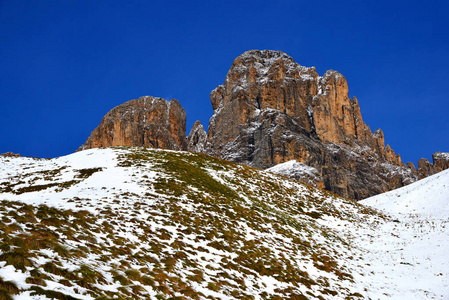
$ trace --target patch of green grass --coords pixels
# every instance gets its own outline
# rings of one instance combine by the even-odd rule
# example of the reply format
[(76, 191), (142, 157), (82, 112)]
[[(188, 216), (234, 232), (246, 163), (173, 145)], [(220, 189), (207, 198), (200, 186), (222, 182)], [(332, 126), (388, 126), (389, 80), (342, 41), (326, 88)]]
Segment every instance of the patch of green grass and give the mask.
[(71, 257), (71, 251), (65, 246), (57, 244), (53, 249), (60, 257), (65, 257), (63, 258)]
[(97, 281), (102, 282), (104, 282), (104, 278), (102, 274), (94, 270), (89, 266), (85, 264), (82, 264), (79, 269), (78, 272), (83, 281), (90, 283), (96, 283)]
[(184, 160), (179, 157), (176, 157), (176, 154), (167, 152), (165, 157), (166, 161), (162, 163), (161, 167), (169, 174), (171, 174), (181, 182), (183, 186), (189, 185), (211, 195), (216, 197), (234, 200), (240, 199), (237, 193), (232, 189), (222, 183), (217, 181), (210, 175), (205, 168), (208, 158), (209, 157), (200, 155), (188, 157), (188, 159)]

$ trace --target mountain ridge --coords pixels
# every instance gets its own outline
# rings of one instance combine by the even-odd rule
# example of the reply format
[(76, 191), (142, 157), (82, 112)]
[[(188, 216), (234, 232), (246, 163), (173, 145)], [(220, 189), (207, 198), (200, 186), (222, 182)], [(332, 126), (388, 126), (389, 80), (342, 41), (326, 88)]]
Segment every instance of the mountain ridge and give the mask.
[[(281, 51), (261, 50), (249, 50), (235, 59), (223, 83), (213, 90), (210, 95), (213, 112), (207, 133), (201, 124), (196, 121), (189, 135), (185, 139), (185, 112), (176, 100), (176, 109), (170, 118), (165, 117), (171, 102), (161, 100), (156, 108), (146, 107), (156, 113), (147, 118), (115, 115), (114, 120), (106, 116), (81, 149), (103, 146), (149, 146), (160, 148), (198, 152), (263, 169), (293, 160), (318, 170), (313, 183), (308, 178), (294, 177), (346, 197), (359, 200), (403, 186), (449, 167), (449, 156), (434, 157), (435, 166), (425, 159), (419, 160), (417, 170), (412, 163), (403, 164), (400, 156), (385, 142), (383, 131), (379, 129), (373, 132), (363, 121), (357, 98), (348, 98), (348, 83), (342, 74), (333, 70), (326, 71), (323, 76), (318, 75), (314, 67), (304, 67), (295, 62), (293, 58)], [(146, 112), (137, 107), (138, 116), (146, 116)], [(110, 112), (119, 110), (120, 106)], [(301, 174), (293, 171), (288, 173)]]

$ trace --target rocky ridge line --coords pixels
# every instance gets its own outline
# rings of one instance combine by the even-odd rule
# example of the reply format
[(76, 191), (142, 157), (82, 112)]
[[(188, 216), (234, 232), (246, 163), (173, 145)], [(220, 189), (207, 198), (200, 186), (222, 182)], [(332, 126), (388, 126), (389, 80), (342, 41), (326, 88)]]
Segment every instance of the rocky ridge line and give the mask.
[(363, 122), (357, 97), (349, 98), (347, 80), (339, 72), (331, 70), (320, 76), (314, 67), (305, 67), (298, 64), (290, 56), (280, 51), (252, 50), (244, 53), (235, 59), (223, 83), (211, 92), (210, 96), (214, 113), (210, 120), (207, 133), (198, 120), (186, 138), (186, 118), (184, 110), (177, 100), (168, 101), (149, 96), (129, 101), (112, 109), (79, 150), (112, 146), (141, 146), (198, 152), (259, 168), (265, 169), (291, 161), (297, 161), (270, 170), (328, 190), (342, 196), (358, 200), (397, 188), (433, 174), (449, 167), (449, 153), (436, 153), (433, 157), (434, 164), (423, 158), (418, 163), (418, 170), (410, 161), (406, 166), (389, 145), (385, 146), (384, 134), (380, 128), (374, 132)]
[[(214, 111), (209, 127), (205, 153), (225, 159), (264, 169), (293, 160), (317, 170), (316, 184), (342, 196), (357, 199), (361, 199), (409, 184), (424, 176), (424, 167), (419, 168), (421, 175), (410, 165), (403, 164), (400, 155), (395, 153), (389, 145), (385, 146), (384, 133), (379, 129), (374, 132), (363, 122), (357, 98), (348, 98), (348, 85), (344, 76), (338, 72), (331, 70), (320, 76), (314, 67), (305, 67), (298, 64), (290, 56), (280, 51), (252, 50), (244, 53), (235, 59), (227, 75), (224, 83), (211, 92), (211, 101)], [(302, 172), (288, 172), (293, 175)], [(431, 174), (431, 167), (427, 173)]]

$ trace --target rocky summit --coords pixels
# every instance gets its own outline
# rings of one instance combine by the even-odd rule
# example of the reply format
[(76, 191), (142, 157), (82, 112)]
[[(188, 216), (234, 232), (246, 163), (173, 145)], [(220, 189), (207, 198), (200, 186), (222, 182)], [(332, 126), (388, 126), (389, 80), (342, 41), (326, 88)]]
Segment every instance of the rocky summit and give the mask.
[(331, 70), (320, 76), (314, 67), (305, 67), (295, 62), (293, 58), (280, 51), (252, 50), (244, 53), (235, 59), (223, 83), (211, 92), (210, 97), (214, 113), (210, 120), (207, 134), (198, 120), (186, 139), (186, 114), (177, 100), (167, 101), (161, 98), (144, 97), (124, 103), (108, 112), (80, 150), (108, 146), (141, 146), (198, 152), (263, 169), (267, 169), (333, 192), (341, 196), (359, 200), (403, 186), (448, 168), (449, 158), (448, 153), (437, 153), (433, 155), (434, 165), (424, 158), (418, 162), (418, 169), (411, 163), (404, 164), (399, 156), (389, 145), (385, 145), (384, 134), (380, 128), (374, 132), (364, 123), (357, 98), (348, 98), (348, 82), (341, 73)]
[(77, 150), (114, 146), (141, 146), (177, 150), (186, 150), (186, 115), (184, 110), (178, 101), (174, 99), (167, 101), (163, 99), (149, 96), (145, 96), (138, 99), (129, 101), (112, 109), (103, 118), (100, 124), (91, 134), (85, 143)]
[[(214, 112), (210, 122), (205, 153), (225, 159), (264, 169), (293, 160), (303, 165), (314, 168), (315, 184), (345, 197), (361, 199), (403, 186), (422, 178), (411, 164), (406, 165), (402, 163), (400, 155), (395, 153), (388, 144), (385, 148), (384, 133), (379, 129), (374, 132), (363, 122), (357, 98), (348, 98), (348, 84), (344, 76), (338, 72), (331, 70), (320, 76), (314, 67), (304, 67), (295, 62), (292, 57), (280, 51), (252, 50), (244, 53), (235, 59), (227, 75), (224, 83), (213, 90), (210, 97)], [(432, 174), (432, 168), (422, 168), (421, 173)], [(298, 173), (291, 170), (283, 174), (289, 175)], [(310, 176), (305, 176), (306, 182), (310, 182)]]

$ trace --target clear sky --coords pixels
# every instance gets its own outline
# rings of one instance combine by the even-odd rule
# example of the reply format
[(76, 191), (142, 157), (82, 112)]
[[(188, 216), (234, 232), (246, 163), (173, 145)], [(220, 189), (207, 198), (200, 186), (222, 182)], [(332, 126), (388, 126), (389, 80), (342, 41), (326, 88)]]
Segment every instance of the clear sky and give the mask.
[(34, 1), (0, 0), (0, 153), (11, 151), (27, 156), (54, 157), (72, 153), (82, 144), (110, 109), (129, 100), (148, 95), (179, 100), (187, 114), (187, 133), (196, 119), (207, 127), (212, 111), (209, 94), (217, 85), (222, 84), (234, 59), (248, 49), (268, 49), (285, 51), (303, 66), (315, 66), (321, 76), (328, 69), (339, 70), (349, 82), (349, 94), (358, 98), (364, 120), (374, 130), (382, 127), (388, 144), (407, 161), (417, 162), (422, 156), (431, 160), (432, 152), (449, 150), (449, 101), (448, 86), (449, 54), (449, 1), (232, 1), (86, 1), (80, 0)]

